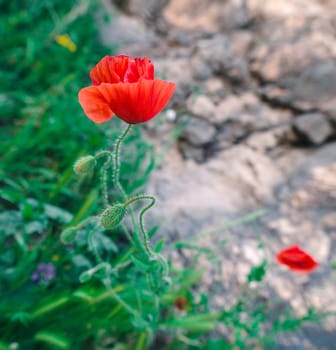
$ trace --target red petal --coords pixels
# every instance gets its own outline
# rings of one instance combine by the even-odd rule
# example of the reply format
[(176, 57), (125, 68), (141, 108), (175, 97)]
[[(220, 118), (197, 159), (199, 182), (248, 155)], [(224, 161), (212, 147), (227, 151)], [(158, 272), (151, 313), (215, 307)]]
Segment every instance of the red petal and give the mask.
[(92, 87), (87, 87), (80, 90), (78, 95), (79, 101), (86, 115), (93, 121), (97, 123), (101, 123), (106, 121), (110, 119), (114, 114), (110, 107), (96, 86), (90, 86)]
[(97, 87), (115, 114), (127, 123), (134, 124), (145, 122), (149, 120), (159, 113), (168, 103), (174, 92), (175, 88), (175, 84), (161, 80), (149, 80), (141, 79), (139, 82), (135, 83), (102, 84)]
[(125, 77), (124, 81), (129, 83), (136, 82), (140, 79), (143, 78), (149, 80), (153, 80), (154, 78), (154, 67), (153, 63), (147, 58), (145, 57), (143, 58), (136, 58), (130, 62), (129, 67), (125, 75)]
[(95, 67), (91, 70), (90, 75), (93, 85), (98, 85), (102, 83), (117, 83), (124, 80), (125, 75), (131, 61), (130, 57), (123, 55), (118, 56), (106, 56), (101, 59)]
[(277, 254), (276, 258), (279, 263), (285, 265), (294, 271), (303, 272), (309, 272), (315, 269), (319, 264), (308, 254), (304, 251), (297, 245), (293, 245), (283, 250)]

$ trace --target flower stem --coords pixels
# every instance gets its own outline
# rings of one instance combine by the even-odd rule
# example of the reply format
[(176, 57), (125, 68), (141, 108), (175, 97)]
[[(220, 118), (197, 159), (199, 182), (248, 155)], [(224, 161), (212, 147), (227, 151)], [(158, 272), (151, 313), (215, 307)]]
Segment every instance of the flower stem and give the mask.
[(94, 238), (96, 232), (95, 231), (96, 227), (90, 231), (88, 237), (88, 244), (94, 255), (98, 264), (102, 263), (103, 261), (98, 251)]
[(127, 197), (127, 196), (125, 191), (120, 183), (120, 149), (122, 141), (123, 141), (131, 129), (133, 124), (129, 124), (122, 134), (118, 137), (115, 146), (113, 154), (113, 173), (112, 178), (114, 186), (118, 189), (122, 196), (125, 201)]
[(149, 242), (148, 235), (145, 228), (144, 223), (144, 215), (148, 210), (154, 206), (156, 201), (155, 197), (148, 195), (139, 195), (129, 199), (124, 203), (125, 207), (139, 200), (149, 200), (151, 201), (146, 207), (141, 210), (139, 217), (140, 229), (142, 234), (144, 247), (146, 252), (149, 257), (152, 257), (154, 254)]
[(108, 207), (109, 203), (108, 197), (107, 178), (107, 172), (112, 162), (112, 154), (110, 151), (105, 150), (98, 152), (95, 156), (96, 160), (102, 157), (107, 156), (107, 158), (102, 167), (101, 172), (101, 181), (103, 197), (103, 202), (105, 207)]
[[(133, 125), (129, 124), (122, 134), (118, 137), (114, 147), (113, 156), (112, 154), (113, 164), (112, 177), (113, 183), (122, 196), (123, 200), (128, 202), (127, 195), (120, 182), (120, 150), (122, 141), (124, 140), (131, 129)], [(133, 226), (134, 244), (135, 246), (140, 252), (145, 253), (145, 248), (144, 248), (138, 233), (136, 222), (133, 210), (131, 208), (130, 213)]]

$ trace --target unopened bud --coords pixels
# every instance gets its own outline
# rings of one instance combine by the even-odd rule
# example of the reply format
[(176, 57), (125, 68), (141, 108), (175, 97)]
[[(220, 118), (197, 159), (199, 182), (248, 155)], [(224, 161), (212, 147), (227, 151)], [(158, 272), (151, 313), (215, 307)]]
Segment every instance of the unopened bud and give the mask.
[(77, 233), (78, 229), (75, 227), (71, 227), (66, 229), (62, 232), (60, 237), (62, 242), (65, 244), (67, 244), (71, 243), (75, 240)]
[(91, 271), (92, 270), (87, 270), (89, 271), (84, 271), (84, 272), (80, 274), (79, 279), (80, 283), (85, 283), (89, 282), (92, 278), (93, 274)]
[(120, 203), (116, 204), (111, 207), (108, 207), (102, 214), (100, 220), (101, 225), (106, 229), (111, 228), (119, 224), (122, 220), (126, 212), (126, 209), (124, 205)]
[(107, 263), (101, 263), (88, 270), (81, 273), (79, 277), (80, 283), (86, 283), (90, 281), (94, 275), (97, 275), (97, 277), (102, 278), (109, 274), (111, 271), (111, 266)]
[(89, 156), (85, 156), (77, 160), (74, 165), (74, 170), (76, 174), (85, 174), (94, 169), (96, 165), (96, 159), (91, 155), (87, 155)]

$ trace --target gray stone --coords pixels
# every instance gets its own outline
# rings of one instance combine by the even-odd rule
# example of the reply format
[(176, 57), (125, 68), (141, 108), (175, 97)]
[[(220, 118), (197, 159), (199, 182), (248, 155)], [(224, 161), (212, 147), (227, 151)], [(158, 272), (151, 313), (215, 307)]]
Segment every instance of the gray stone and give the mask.
[(224, 62), (231, 60), (231, 53), (228, 38), (224, 35), (218, 34), (211, 38), (207, 39), (199, 40), (196, 45), (196, 51), (199, 56), (205, 63), (209, 65), (213, 71), (213, 72), (218, 73), (222, 71)]
[(224, 76), (234, 83), (241, 83), (246, 81), (249, 76), (249, 71), (247, 62), (245, 58), (235, 55), (230, 49), (230, 43), (227, 37), (221, 34), (216, 34), (213, 38), (200, 40), (196, 45), (196, 49), (199, 56), (212, 70), (216, 74)]
[(102, 17), (108, 14), (110, 18), (108, 22), (101, 20), (100, 33), (101, 40), (104, 45), (108, 47), (116, 47), (118, 52), (131, 55), (140, 56), (144, 56), (150, 48), (156, 45), (158, 39), (156, 35), (150, 30), (146, 26), (139, 18), (128, 16), (121, 12), (108, 1), (103, 2), (104, 7), (99, 15)]
[(215, 106), (211, 100), (210, 98), (205, 95), (191, 95), (187, 101), (186, 105), (187, 107), (188, 112), (195, 116), (210, 121), (213, 119), (215, 112)]
[(220, 77), (212, 77), (203, 83), (203, 88), (204, 94), (210, 98), (215, 104), (219, 104), (226, 96), (227, 98), (229, 88)]
[(219, 32), (223, 30), (230, 30), (234, 28), (241, 28), (247, 26), (250, 21), (250, 14), (245, 0), (174, 0), (170, 0), (169, 6), (165, 9), (164, 13), (167, 20), (183, 30), (193, 31), (212, 32), (216, 31)]
[(186, 141), (180, 140), (179, 145), (179, 149), (185, 160), (187, 160), (191, 159), (198, 163), (202, 163), (206, 160), (205, 151), (203, 147), (196, 147), (188, 142)]
[(321, 144), (329, 138), (333, 134), (333, 130), (331, 126), (323, 114), (319, 113), (311, 113), (307, 114), (304, 114), (297, 117), (294, 122), (294, 128), (296, 132), (300, 135), (307, 141), (315, 145)]
[(254, 131), (286, 124), (290, 122), (292, 116), (289, 111), (280, 109), (273, 109), (261, 102), (257, 96), (250, 92), (239, 95), (230, 95), (222, 101), (216, 107), (214, 119), (214, 123), (221, 126), (227, 122), (235, 122), (248, 132)]
[(222, 101), (219, 104), (216, 108), (214, 116), (214, 119), (213, 119), (216, 124), (220, 125), (230, 120), (235, 119), (238, 115), (242, 113), (244, 108), (243, 103), (239, 97), (239, 96), (234, 95), (230, 95)]
[(121, 8), (129, 14), (135, 15), (143, 18), (147, 20), (149, 19), (151, 20), (159, 17), (164, 8), (168, 4), (169, 0), (117, 0), (120, 4)]
[(242, 57), (247, 57), (250, 50), (251, 50), (253, 43), (254, 39), (253, 34), (251, 31), (244, 30), (240, 30), (238, 31), (234, 31), (229, 37), (229, 46), (231, 51), (236, 55)]
[(202, 60), (198, 58), (196, 58), (191, 61), (192, 73), (194, 78), (201, 81), (209, 79), (212, 75), (212, 72), (209, 66)]
[(213, 125), (206, 121), (202, 119), (191, 117), (185, 116), (180, 118), (180, 122), (187, 122), (187, 125), (182, 133), (181, 138), (185, 140), (190, 144), (194, 146), (201, 146), (213, 142), (216, 134), (216, 129)]

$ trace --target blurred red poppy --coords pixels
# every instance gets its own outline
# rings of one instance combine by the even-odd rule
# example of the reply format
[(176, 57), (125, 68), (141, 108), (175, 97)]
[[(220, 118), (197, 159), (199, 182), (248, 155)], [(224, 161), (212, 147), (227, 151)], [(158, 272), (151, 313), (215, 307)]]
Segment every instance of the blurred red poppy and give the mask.
[(102, 123), (107, 121), (114, 115), (128, 123), (133, 124), (142, 123), (151, 119), (155, 116), (167, 105), (175, 90), (175, 84), (173, 83), (158, 79), (154, 79), (154, 64), (147, 58), (133, 58), (123, 55), (118, 56), (106, 56), (100, 60), (96, 66), (91, 70), (90, 75), (93, 85), (80, 90), (79, 95), (79, 101), (86, 115), (92, 120), (97, 123)]
[(181, 297), (176, 298), (174, 302), (174, 305), (177, 310), (182, 311), (186, 310), (187, 308), (188, 303), (187, 299), (183, 296), (179, 296)]
[(293, 271), (300, 272), (310, 272), (314, 270), (318, 265), (318, 264), (309, 254), (304, 251), (297, 245), (293, 245), (285, 249), (278, 253), (276, 257), (278, 262), (286, 266)]

